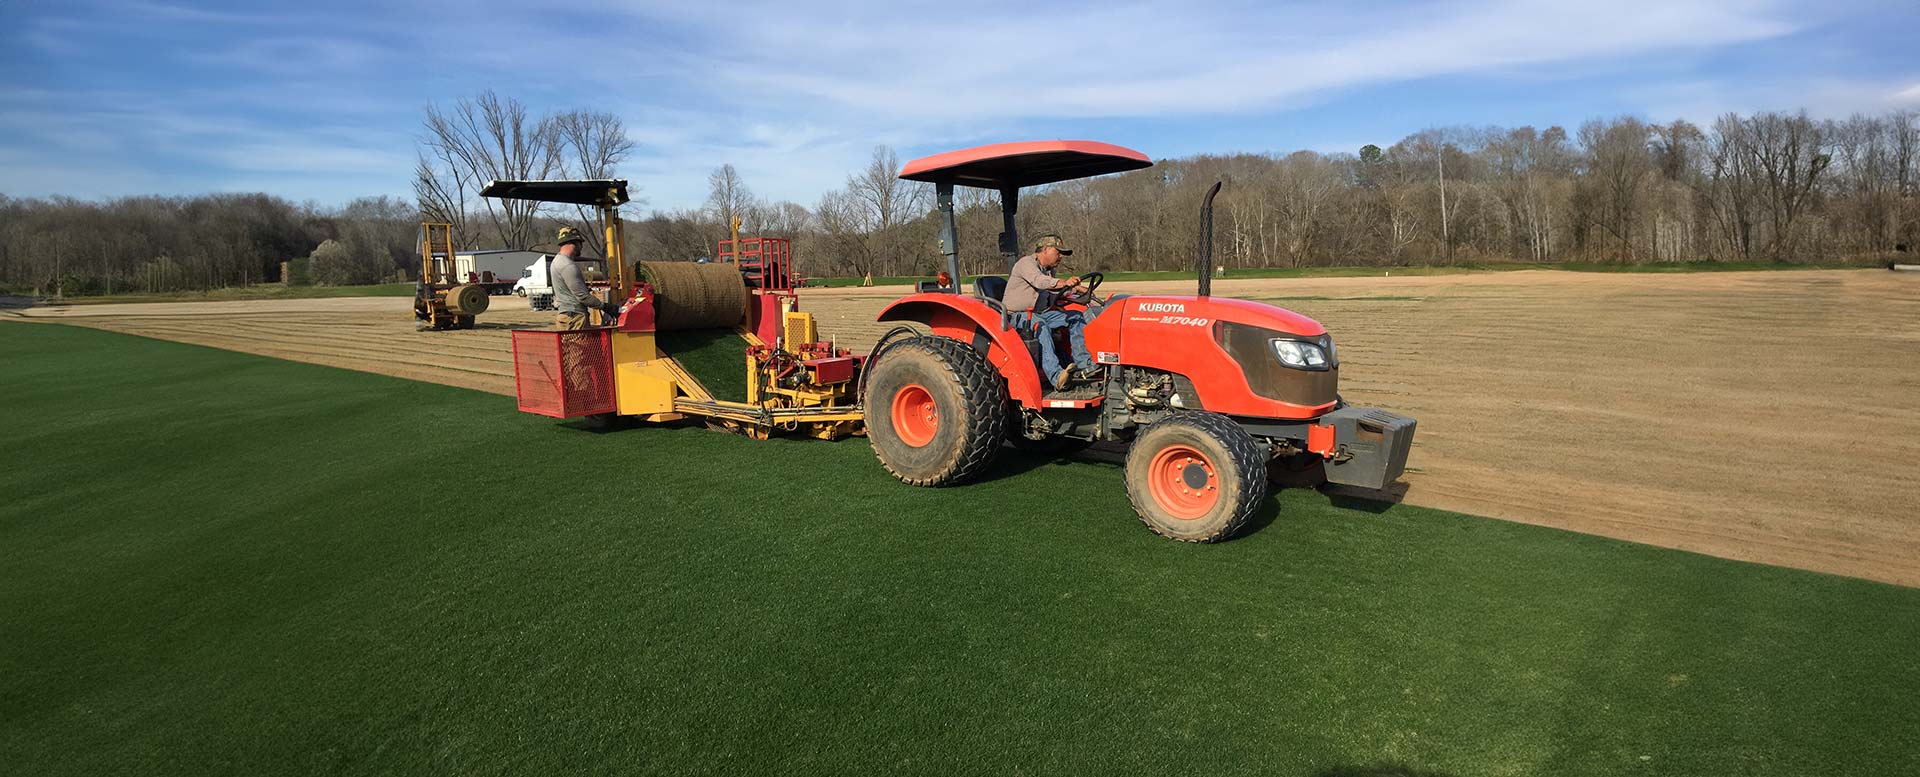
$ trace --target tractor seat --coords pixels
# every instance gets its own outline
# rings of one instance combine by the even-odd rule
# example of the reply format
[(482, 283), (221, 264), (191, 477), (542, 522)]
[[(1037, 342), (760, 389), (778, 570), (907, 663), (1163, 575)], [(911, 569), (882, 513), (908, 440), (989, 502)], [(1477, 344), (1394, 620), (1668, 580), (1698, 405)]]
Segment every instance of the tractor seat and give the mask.
[(1008, 282), (1006, 278), (997, 276), (980, 276), (974, 279), (974, 292), (977, 297), (998, 302), (1002, 301)]
[(1006, 310), (1003, 304), (1003, 298), (1008, 282), (1008, 278), (997, 276), (977, 276), (974, 281), (975, 296), (985, 301), (993, 308), (1001, 313), (1003, 327), (1014, 329), (1022, 341), (1035, 368), (1038, 369), (1040, 364), (1040, 345), (1030, 321), (1021, 322), (1024, 317), (1021, 313)]

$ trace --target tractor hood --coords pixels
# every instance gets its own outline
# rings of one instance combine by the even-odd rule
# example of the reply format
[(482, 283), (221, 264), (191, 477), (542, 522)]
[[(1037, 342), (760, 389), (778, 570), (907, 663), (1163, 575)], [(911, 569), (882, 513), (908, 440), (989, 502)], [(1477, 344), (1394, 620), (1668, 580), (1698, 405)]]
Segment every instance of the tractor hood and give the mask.
[[(1104, 312), (1085, 327), (1085, 342), (1100, 363), (1143, 367), (1182, 376), (1191, 382), (1188, 408), (1196, 398), (1201, 408), (1230, 415), (1279, 419), (1311, 419), (1336, 406), (1338, 365), (1331, 338), (1317, 321), (1282, 308), (1259, 302), (1218, 297), (1142, 295), (1112, 303), (1119, 309)], [(1295, 359), (1290, 366), (1283, 357)]]
[(1128, 319), (1149, 322), (1184, 323), (1204, 327), (1213, 322), (1225, 321), (1254, 326), (1308, 338), (1326, 334), (1325, 328), (1313, 319), (1278, 306), (1255, 301), (1217, 297), (1145, 295), (1131, 297), (1123, 301)]

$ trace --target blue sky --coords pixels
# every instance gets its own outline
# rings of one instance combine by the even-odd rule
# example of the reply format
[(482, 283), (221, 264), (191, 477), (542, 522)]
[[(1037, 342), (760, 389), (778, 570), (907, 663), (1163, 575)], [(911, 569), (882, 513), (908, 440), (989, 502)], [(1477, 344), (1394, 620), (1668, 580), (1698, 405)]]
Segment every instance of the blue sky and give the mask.
[(652, 207), (698, 206), (711, 168), (731, 161), (759, 195), (811, 204), (885, 143), (907, 158), (986, 142), (1055, 137), (1100, 139), (1138, 148), (1157, 158), (1213, 151), (1353, 150), (1432, 126), (1562, 124), (1620, 114), (1707, 121), (1721, 112), (1804, 108), (1819, 117), (1920, 107), (1920, 2), (1619, 0), (1425, 3), (1133, 2), (804, 2), (422, 1), (306, 3), (142, 0), (0, 0), (0, 193), (20, 196), (261, 191), (329, 204), (368, 194), (407, 195), (423, 106), (493, 90), (539, 109), (594, 108), (624, 118), (639, 150), (623, 169)]

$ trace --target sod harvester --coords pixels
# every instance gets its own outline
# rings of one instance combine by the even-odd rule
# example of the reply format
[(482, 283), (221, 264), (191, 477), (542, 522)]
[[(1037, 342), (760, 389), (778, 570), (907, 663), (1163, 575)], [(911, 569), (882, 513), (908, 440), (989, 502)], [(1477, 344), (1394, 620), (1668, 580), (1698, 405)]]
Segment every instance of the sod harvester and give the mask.
[[(785, 281), (748, 283), (742, 269), (722, 264), (638, 263), (639, 282), (629, 285), (624, 267), (615, 271), (614, 294), (627, 300), (615, 327), (577, 332), (521, 331), (513, 337), (520, 409), (549, 416), (667, 420), (695, 417), (758, 437), (786, 431), (828, 439), (864, 432), (882, 465), (904, 483), (919, 486), (955, 486), (982, 474), (1005, 443), (1064, 449), (1097, 442), (1125, 443), (1127, 492), (1143, 523), (1164, 537), (1208, 543), (1231, 537), (1267, 496), (1269, 464), (1319, 462), (1330, 482), (1379, 490), (1403, 472), (1416, 421), (1383, 410), (1346, 407), (1337, 394), (1338, 362), (1333, 341), (1320, 323), (1277, 306), (1210, 296), (1211, 203), (1218, 184), (1206, 196), (1196, 296), (1135, 296), (1109, 301), (1097, 295), (1101, 273), (1085, 273), (1086, 287), (1055, 303), (1073, 309), (1113, 304), (1084, 328), (1085, 342), (1105, 373), (1099, 383), (1056, 392), (1042, 382), (1036, 333), (1000, 303), (1005, 278), (979, 277), (970, 294), (960, 293), (953, 194), (959, 185), (995, 190), (1004, 208), (1000, 251), (1011, 261), (1021, 247), (1014, 224), (1022, 188), (1152, 166), (1145, 154), (1086, 140), (991, 144), (909, 162), (900, 178), (935, 184), (946, 272), (886, 307), (878, 320), (899, 323), (864, 356), (819, 340), (812, 316), (799, 310), (789, 266), (771, 274)], [(663, 329), (732, 326), (746, 342), (747, 396), (745, 402), (717, 399), (658, 346), (655, 334)], [(484, 194), (598, 205), (610, 234), (618, 230), (617, 205), (625, 201), (624, 181), (494, 182)]]

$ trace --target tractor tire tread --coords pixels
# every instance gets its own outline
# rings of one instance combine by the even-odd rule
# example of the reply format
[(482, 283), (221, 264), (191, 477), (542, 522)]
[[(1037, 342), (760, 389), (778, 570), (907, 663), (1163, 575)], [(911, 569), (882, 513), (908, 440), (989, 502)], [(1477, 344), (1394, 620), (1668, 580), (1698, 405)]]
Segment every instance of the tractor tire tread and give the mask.
[[(1233, 507), (1230, 517), (1216, 532), (1202, 536), (1178, 536), (1166, 533), (1147, 517), (1147, 511), (1154, 501), (1151, 493), (1133, 477), (1126, 477), (1126, 492), (1141, 522), (1158, 535), (1179, 541), (1202, 544), (1218, 543), (1236, 536), (1253, 517), (1265, 500), (1268, 484), (1266, 456), (1256, 441), (1231, 419), (1221, 414), (1203, 411), (1187, 411), (1174, 414), (1148, 427), (1135, 441), (1136, 445), (1152, 427), (1169, 422), (1190, 425), (1221, 444), (1226, 450), (1238, 475), (1235, 493), (1230, 495)], [(1130, 465), (1133, 451), (1128, 451)]]
[(870, 445), (885, 468), (898, 480), (913, 486), (934, 487), (965, 484), (981, 475), (991, 463), (1005, 437), (1005, 378), (971, 345), (949, 338), (933, 335), (926, 335), (901, 340), (888, 347), (887, 356), (908, 350), (920, 350), (933, 355), (950, 374), (967, 404), (967, 428), (963, 431), (960, 454), (938, 472), (918, 475), (897, 470), (881, 452), (878, 441), (868, 434)]

